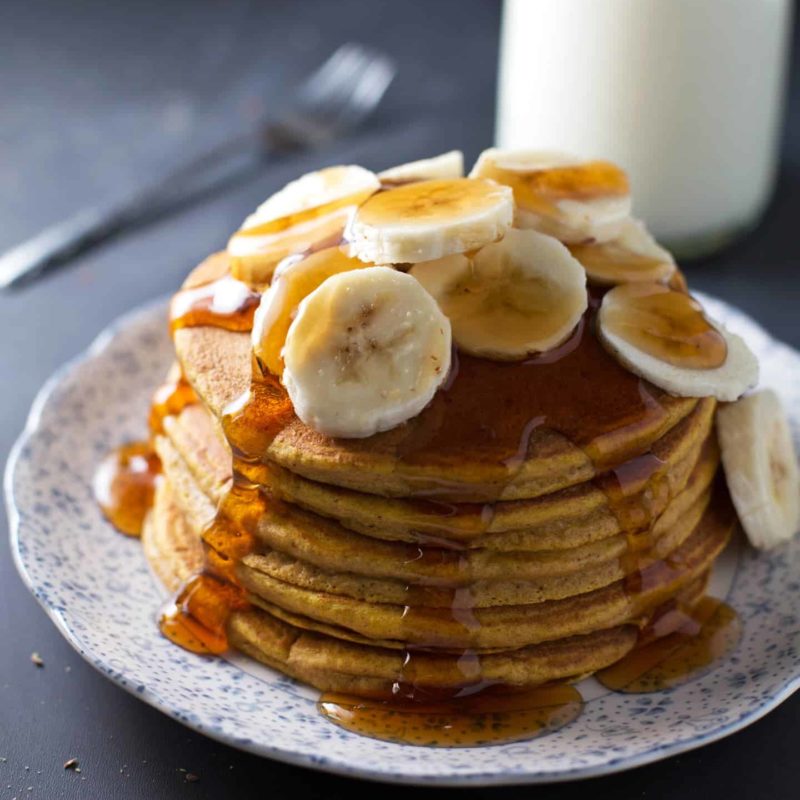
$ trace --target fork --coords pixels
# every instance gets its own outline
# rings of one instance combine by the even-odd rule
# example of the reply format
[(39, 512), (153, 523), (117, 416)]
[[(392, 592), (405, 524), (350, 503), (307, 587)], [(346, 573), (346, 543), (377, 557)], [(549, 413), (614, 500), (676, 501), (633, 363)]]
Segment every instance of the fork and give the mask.
[(395, 64), (385, 55), (358, 44), (349, 43), (340, 47), (299, 86), (292, 106), (273, 121), (264, 121), (254, 130), (226, 141), (197, 157), (115, 206), (84, 209), (73, 217), (49, 227), (0, 256), (0, 290), (32, 278), (51, 266), (62, 263), (119, 233), (144, 225), (236, 184), (252, 173), (253, 167), (265, 161), (269, 155), (320, 147), (357, 128), (378, 105), (396, 72)]

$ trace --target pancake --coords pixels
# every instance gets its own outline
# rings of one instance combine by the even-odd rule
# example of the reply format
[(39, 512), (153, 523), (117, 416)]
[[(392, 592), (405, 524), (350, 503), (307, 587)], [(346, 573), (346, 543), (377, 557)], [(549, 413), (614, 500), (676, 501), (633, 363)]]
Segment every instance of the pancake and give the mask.
[[(370, 603), (345, 596), (302, 588), (240, 566), (238, 574), (243, 584), (253, 595), (290, 611), (353, 630), (370, 639), (394, 639), (423, 645), (456, 648), (487, 648), (516, 647), (562, 638), (630, 622), (641, 617), (707, 570), (728, 541), (733, 525), (732, 519), (712, 503), (688, 539), (670, 555), (671, 568), (657, 562), (651, 572), (646, 571), (645, 585), (638, 591), (632, 591), (622, 580), (603, 588), (564, 599), (531, 604), (468, 608), (466, 615), (453, 614), (450, 608), (414, 607), (411, 615), (402, 604)], [(469, 623), (460, 622), (458, 616), (468, 616)]]
[[(248, 566), (268, 572), (277, 570), (285, 577), (292, 564), (299, 560), (298, 579), (308, 584), (315, 567), (324, 571), (355, 573), (363, 577), (392, 579), (380, 601), (396, 600), (408, 582), (440, 586), (473, 585), (476, 605), (489, 605), (482, 597), (505, 603), (519, 602), (520, 592), (525, 594), (525, 603), (567, 596), (600, 587), (623, 577), (626, 572), (624, 558), (630, 543), (626, 535), (618, 535), (602, 541), (568, 550), (505, 553), (480, 550), (457, 551), (428, 546), (422, 547), (371, 539), (352, 532), (334, 522), (283, 503), (268, 503), (267, 512), (259, 522), (256, 534), (263, 550), (271, 551), (269, 562), (263, 555), (253, 554), (244, 561)], [(690, 533), (708, 497), (708, 490), (718, 462), (714, 455), (699, 461), (686, 488), (669, 505), (648, 534), (650, 541), (678, 544)], [(168, 439), (158, 439), (157, 447), (167, 476), (177, 491), (180, 506), (197, 531), (197, 536), (214, 516), (213, 500), (202, 495), (194, 481), (193, 475)], [(377, 598), (350, 590), (342, 590), (350, 595)], [(631, 560), (629, 570), (637, 565)]]
[[(550, 376), (527, 375), (524, 367), (462, 356), (450, 389), (439, 393), (419, 416), (390, 431), (362, 439), (337, 439), (315, 432), (293, 416), (260, 457), (312, 480), (385, 497), (430, 496), (440, 499), (477, 502), (536, 497), (587, 481), (604, 470), (599, 465), (614, 466), (646, 451), (698, 405), (698, 399), (672, 397), (625, 371), (600, 345), (592, 334), (581, 337), (583, 344), (558, 362), (561, 373), (578, 375), (580, 381), (554, 394)], [(210, 327), (180, 328), (173, 333), (177, 356), (185, 374), (206, 407), (219, 419), (230, 405), (248, 392), (251, 375), (250, 336)], [(503, 420), (507, 414), (504, 430), (486, 431), (485, 419)], [(530, 418), (527, 426), (507, 411), (521, 407)], [(612, 392), (587, 393), (586, 387), (609, 385)], [(550, 415), (564, 430), (543, 426), (551, 423)], [(495, 417), (486, 402), (500, 406)], [(453, 430), (456, 421), (467, 430)], [(580, 363), (563, 364), (574, 356)], [(491, 396), (486, 398), (486, 386), (492, 386)], [(540, 407), (551, 415), (536, 413)]]
[[(453, 603), (453, 591), (446, 578), (427, 578), (436, 581), (435, 585), (410, 583), (402, 578), (376, 577), (350, 571), (334, 572), (328, 565), (321, 567), (274, 550), (263, 550), (244, 557), (238, 568), (238, 575), (243, 585), (257, 593), (264, 580), (272, 579), (314, 592), (341, 595), (364, 602), (412, 605), (423, 602), (428, 606), (450, 609)], [(468, 587), (470, 606), (476, 608), (537, 603), (565, 598), (595, 590), (620, 580), (632, 571), (643, 568), (640, 560), (621, 556), (587, 566), (576, 560), (569, 573), (512, 579), (505, 575), (503, 579), (468, 579), (462, 574), (456, 578), (465, 582), (456, 588)], [(681, 518), (680, 523), (669, 529), (667, 534), (655, 544), (654, 555), (667, 555), (691, 535), (709, 500), (707, 493), (699, 498)]]
[[(234, 647), (264, 663), (325, 691), (330, 690), (360, 694), (364, 693), (389, 694), (403, 668), (405, 656), (402, 651), (355, 643), (293, 626), (259, 609), (233, 615), (229, 629), (230, 640)], [(617, 661), (635, 645), (637, 631), (634, 626), (626, 626), (557, 642), (503, 652), (475, 655), (481, 679), (517, 686), (537, 685), (555, 680), (575, 679)], [(464, 684), (464, 677), (454, 666), (454, 657), (444, 654), (422, 653), (414, 657), (414, 681), (429, 687), (451, 688)]]
[(187, 520), (181, 509), (175, 502), (170, 482), (162, 479), (156, 488), (153, 508), (148, 515), (143, 526), (141, 539), (145, 556), (159, 579), (169, 591), (175, 591), (192, 575), (203, 567), (203, 548), (196, 530)]
[[(418, 499), (381, 497), (308, 480), (283, 468), (271, 466), (264, 481), (278, 497), (324, 516), (333, 517), (349, 528), (373, 537), (417, 541), (433, 536), (472, 546), (496, 549), (535, 549), (570, 548), (619, 533), (623, 528), (611, 505), (607, 492), (593, 480), (533, 499), (478, 504), (447, 503)], [(666, 502), (683, 488), (699, 456), (700, 449), (709, 436), (713, 421), (714, 403), (702, 401), (695, 410), (652, 446), (650, 452), (662, 464), (648, 477), (650, 482), (666, 480), (666, 489), (651, 507), (653, 515), (660, 514)]]
[[(454, 620), (450, 606), (458, 596), (445, 591), (439, 595), (444, 618), (431, 601), (437, 597), (436, 591), (423, 591), (422, 598), (430, 607), (415, 607), (411, 625), (405, 609), (411, 598), (408, 587), (401, 581), (370, 578), (354, 573), (331, 573), (271, 550), (246, 556), (236, 569), (240, 581), (255, 597), (289, 611), (352, 630), (368, 638), (426, 642), (429, 638), (455, 646), (478, 647), (509, 647), (578, 634), (591, 630), (629, 622), (706, 570), (727, 539), (729, 531), (720, 521), (724, 516), (717, 504), (706, 509), (709, 492), (705, 492), (671, 525), (665, 525), (665, 534), (656, 541), (653, 557), (667, 558), (681, 568), (654, 570), (647, 586), (637, 594), (616, 577), (625, 572), (624, 560), (611, 561), (611, 571), (597, 581), (604, 588), (593, 590), (592, 569), (577, 569), (572, 581), (561, 577), (548, 586), (547, 581), (495, 582), (474, 582), (469, 586), (468, 611), (479, 624), (473, 629)], [(565, 599), (548, 600), (548, 590)], [(635, 560), (631, 566), (642, 570), (642, 564)]]
[[(408, 653), (404, 649), (378, 646), (364, 641), (356, 642), (317, 629), (298, 626), (261, 608), (234, 614), (229, 625), (229, 636), (233, 646), (256, 659), (324, 691), (390, 696), (393, 687), (403, 675)], [(580, 636), (500, 652), (477, 652), (473, 654), (481, 680), (519, 686), (531, 686), (558, 680), (577, 680), (621, 659), (636, 644), (637, 628), (631, 624)], [(414, 681), (418, 685), (453, 689), (464, 684), (464, 674), (454, 667), (452, 655), (416, 650), (413, 655)], [(688, 608), (701, 597), (707, 579), (705, 574), (688, 585), (680, 594), (680, 602)]]
[[(313, 620), (305, 628), (281, 618), (258, 606), (246, 612), (234, 612), (229, 622), (229, 636), (232, 646), (272, 667), (323, 690), (386, 693), (402, 671), (405, 657), (401, 646), (383, 646), (362, 638), (358, 643), (330, 633), (336, 628), (327, 626), (328, 633), (315, 630)], [(502, 651), (476, 653), (482, 679), (521, 686), (544, 683), (552, 680), (578, 678), (616, 661), (628, 652), (636, 641), (637, 628), (631, 624), (542, 644)], [(186, 532), (179, 510), (175, 507), (169, 481), (163, 481), (145, 531), (145, 553), (166, 586), (175, 587), (196, 565), (196, 559), (180, 544)], [(453, 668), (452, 657), (445, 654), (419, 653), (414, 656), (415, 676), (426, 685), (446, 687), (458, 685), (463, 679)], [(697, 582), (686, 590), (697, 596), (703, 584)], [(199, 542), (195, 540), (194, 556), (199, 553)], [(302, 619), (294, 616), (295, 623)]]
[[(407, 499), (390, 499), (316, 483), (272, 465), (265, 471), (262, 480), (273, 494), (289, 503), (340, 521), (344, 526), (371, 537), (412, 542), (430, 542), (431, 536), (460, 546), (479, 547), (495, 550), (532, 550), (569, 549), (601, 540), (622, 532), (624, 525), (618, 511), (610, 506), (608, 491), (591, 482), (533, 500), (499, 501), (489, 507), (434, 503)], [(716, 445), (709, 433), (713, 420), (713, 404), (702, 403), (665, 437), (654, 444), (652, 453), (661, 463), (643, 485), (635, 487), (637, 496), (657, 481), (661, 484), (655, 497), (648, 500), (649, 513), (654, 517), (662, 512), (667, 502), (684, 488), (705, 446), (714, 450), (707, 457), (717, 463)], [(230, 457), (213, 420), (200, 405), (185, 408), (178, 417), (166, 418), (165, 428), (172, 441), (211, 500), (218, 503), (230, 478)], [(625, 503), (631, 503), (635, 498), (628, 496)]]

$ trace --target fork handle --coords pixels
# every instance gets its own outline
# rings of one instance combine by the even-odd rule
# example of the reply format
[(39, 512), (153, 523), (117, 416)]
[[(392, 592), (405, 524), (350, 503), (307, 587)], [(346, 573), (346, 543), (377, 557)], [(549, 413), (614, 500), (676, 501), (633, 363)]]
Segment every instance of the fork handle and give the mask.
[(271, 148), (265, 140), (250, 134), (227, 141), (167, 174), (145, 189), (129, 197), (120, 204), (106, 208), (95, 207), (84, 209), (72, 217), (49, 227), (0, 256), (0, 289), (9, 288), (81, 253), (121, 232), (151, 222), (217, 191), (240, 182), (253, 174), (254, 168), (261, 165)]

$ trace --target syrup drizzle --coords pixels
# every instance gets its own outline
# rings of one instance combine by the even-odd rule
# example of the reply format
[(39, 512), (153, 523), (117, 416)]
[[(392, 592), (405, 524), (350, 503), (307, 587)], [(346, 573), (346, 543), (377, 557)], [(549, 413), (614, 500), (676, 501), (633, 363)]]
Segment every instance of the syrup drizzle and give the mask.
[(237, 232), (231, 240), (229, 247), (234, 274), (252, 283), (261, 285), (268, 283), (273, 273), (285, 259), (310, 254), (321, 248), (332, 246), (343, 241), (360, 204), (369, 197), (370, 192), (354, 196), (261, 225)]
[(164, 384), (156, 390), (152, 398), (148, 423), (152, 437), (164, 433), (164, 421), (166, 417), (179, 415), (185, 408), (198, 402), (196, 394), (184, 375), (180, 373), (176, 378)]
[(492, 503), (500, 498), (525, 461), (534, 437), (553, 431), (583, 451), (599, 472), (615, 466), (622, 450), (622, 459), (638, 456), (640, 433), (667, 422), (670, 398), (620, 366), (601, 346), (594, 333), (595, 311), (602, 293), (595, 289), (592, 305), (571, 336), (560, 347), (539, 356), (511, 364), (486, 360), (459, 353), (450, 385), (442, 388), (425, 411), (408, 423), (405, 437), (395, 452), (397, 458), (408, 464), (439, 462), (479, 461), (486, 475), (492, 476), (481, 487), (434, 480), (421, 485), (416, 493), (418, 497), (456, 502), (481, 500)]
[(260, 301), (260, 294), (254, 291), (246, 284), (228, 275), (198, 287), (183, 289), (174, 295), (170, 305), (170, 326), (173, 331), (185, 327), (210, 326), (219, 327), (231, 331), (246, 332), (252, 329), (254, 315)]
[(234, 474), (231, 486), (221, 503), (215, 517), (202, 533), (205, 552), (205, 566), (199, 573), (191, 577), (179, 590), (175, 599), (162, 609), (159, 622), (161, 632), (173, 642), (195, 653), (222, 654), (229, 649), (226, 627), (231, 613), (249, 608), (249, 603), (236, 575), (236, 563), (255, 549), (255, 527), (259, 519), (266, 511), (266, 501), (258, 486), (251, 482), (245, 473), (246, 465), (234, 462)]
[(653, 619), (641, 633), (639, 643), (630, 653), (614, 664), (594, 674), (604, 686), (615, 691), (629, 693), (656, 692), (688, 682), (714, 663), (731, 653), (741, 637), (742, 626), (738, 616), (732, 608), (720, 600), (707, 596), (702, 598), (692, 608), (682, 608), (673, 604)]
[(117, 530), (127, 535), (140, 537), (146, 516), (152, 505), (156, 487), (161, 471), (161, 464), (153, 446), (153, 438), (163, 432), (163, 421), (167, 416), (179, 414), (185, 407), (198, 401), (196, 396), (182, 374), (163, 385), (154, 393), (149, 419), (151, 436), (149, 440), (125, 443), (107, 455), (96, 470), (93, 480), (93, 495), (104, 514)]
[(708, 321), (700, 304), (686, 292), (673, 290), (663, 284), (651, 283), (632, 283), (616, 287), (608, 299), (613, 301), (604, 312), (604, 323), (608, 331), (615, 334), (644, 352), (675, 366), (690, 369), (712, 369), (723, 365), (727, 356), (727, 345), (725, 339)]
[(131, 442), (116, 449), (107, 455), (96, 470), (93, 482), (93, 493), (96, 501), (106, 517), (119, 532), (136, 537), (140, 536), (145, 518), (152, 505), (156, 486), (161, 470), (159, 459), (148, 442)]
[(557, 203), (564, 200), (589, 201), (605, 197), (623, 196), (629, 194), (629, 184), (626, 174), (616, 165), (601, 160), (584, 164), (563, 166), (522, 172), (504, 169), (492, 164), (485, 164), (481, 171), (481, 177), (486, 177), (512, 188), (516, 204), (523, 209), (529, 210), (543, 217), (557, 219), (562, 215)]
[(162, 633), (175, 643), (193, 652), (219, 654), (228, 650), (227, 621), (234, 611), (248, 609), (249, 602), (236, 574), (236, 563), (255, 550), (257, 524), (267, 511), (267, 500), (260, 488), (258, 478), (262, 473), (257, 455), (263, 453), (271, 440), (284, 426), (289, 414), (293, 414), (290, 402), (274, 376), (263, 373), (257, 361), (253, 358), (253, 378), (249, 392), (226, 413), (222, 421), (224, 432), (233, 452), (233, 477), (231, 486), (219, 506), (216, 516), (202, 534), (205, 550), (205, 568), (187, 581), (179, 591), (176, 600), (161, 611), (160, 626)]

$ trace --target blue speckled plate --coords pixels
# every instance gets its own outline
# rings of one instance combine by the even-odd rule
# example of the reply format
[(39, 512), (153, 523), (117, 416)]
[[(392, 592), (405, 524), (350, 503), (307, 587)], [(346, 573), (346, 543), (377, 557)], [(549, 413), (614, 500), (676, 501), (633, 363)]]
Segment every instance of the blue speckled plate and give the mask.
[[(770, 555), (758, 555), (739, 541), (725, 554), (714, 574), (711, 592), (726, 599), (742, 616), (745, 631), (737, 651), (688, 685), (651, 695), (621, 695), (608, 692), (590, 679), (580, 686), (587, 701), (584, 713), (569, 726), (533, 741), (481, 748), (445, 750), (385, 743), (346, 732), (323, 720), (315, 710), (316, 692), (241, 656), (226, 660), (194, 656), (160, 637), (154, 618), (163, 593), (149, 570), (138, 542), (114, 533), (91, 500), (90, 479), (100, 457), (114, 444), (143, 436), (150, 395), (173, 357), (164, 322), (165, 305), (162, 301), (128, 315), (106, 331), (84, 355), (58, 372), (45, 386), (33, 406), (28, 423), (9, 460), (5, 483), (13, 550), (21, 576), (63, 634), (86, 660), (122, 687), (190, 727), (222, 742), (276, 759), (339, 773), (397, 782), (460, 785), (535, 783), (603, 774), (654, 761), (726, 736), (764, 715), (800, 686), (800, 616), (796, 599), (800, 584), (800, 539)], [(792, 414), (795, 434), (800, 427), (800, 354), (774, 341), (747, 317), (719, 302), (706, 299), (712, 314), (745, 336), (762, 360), (763, 383), (779, 390)]]

